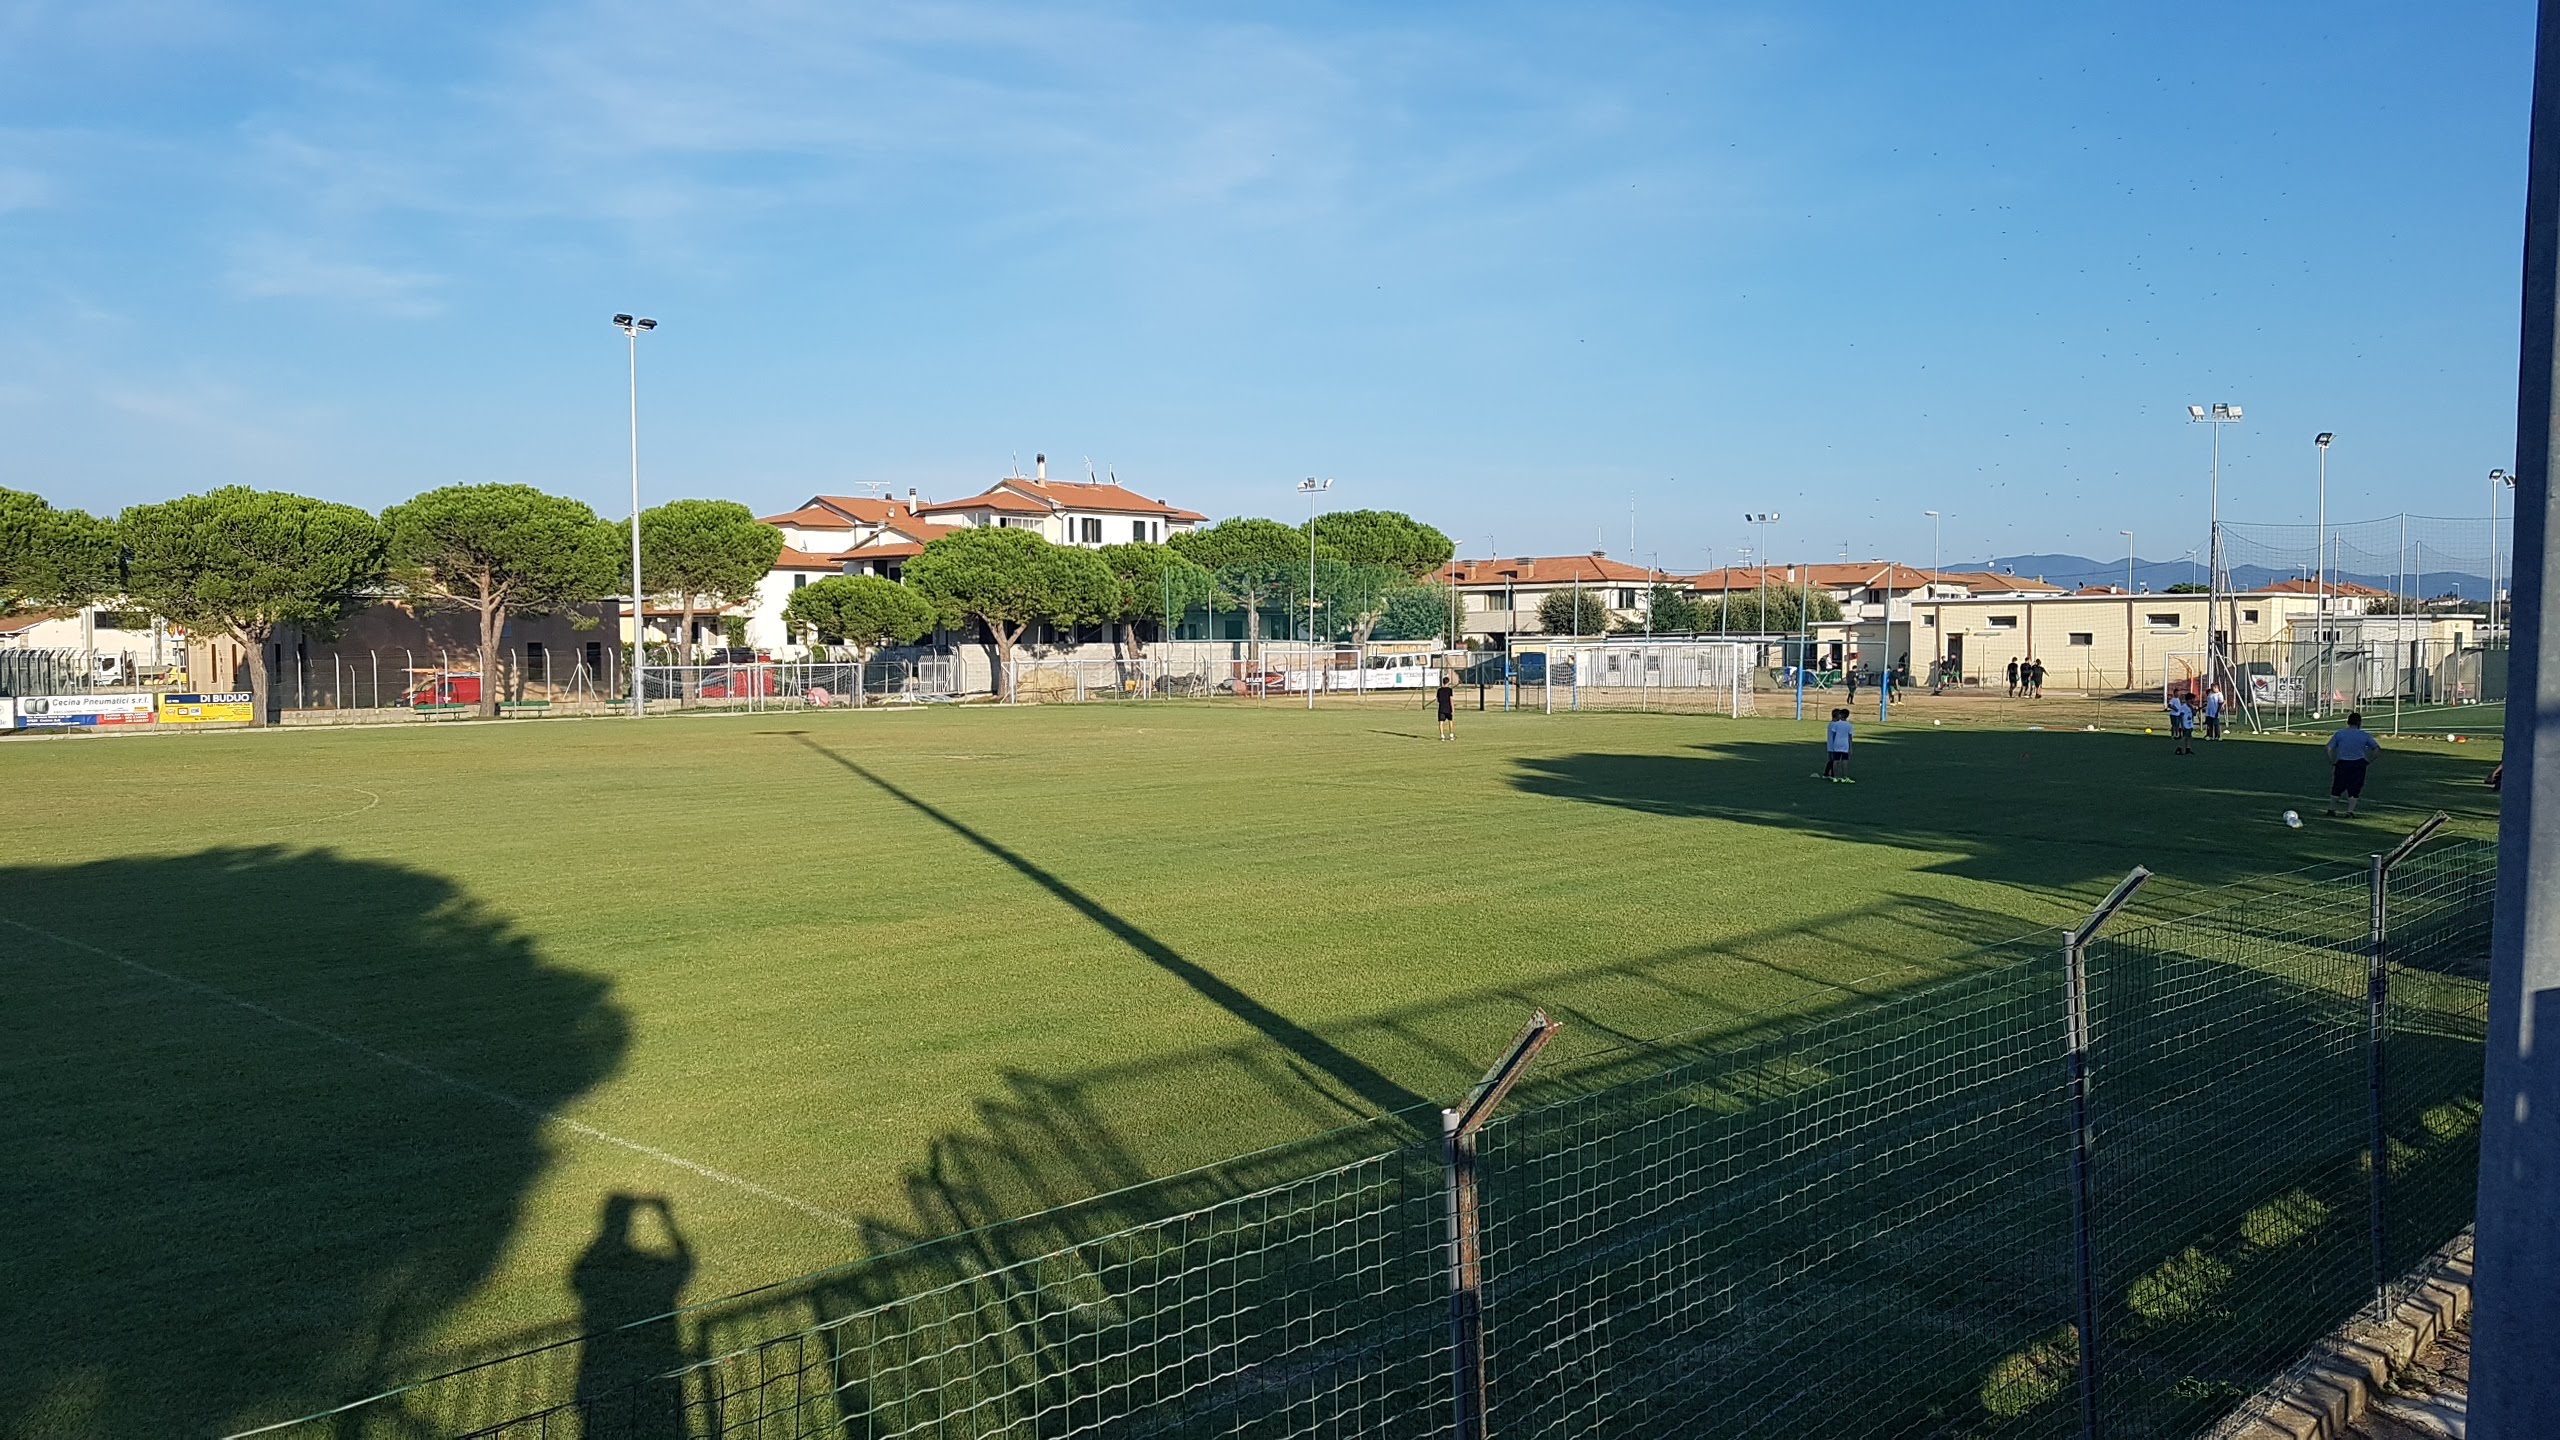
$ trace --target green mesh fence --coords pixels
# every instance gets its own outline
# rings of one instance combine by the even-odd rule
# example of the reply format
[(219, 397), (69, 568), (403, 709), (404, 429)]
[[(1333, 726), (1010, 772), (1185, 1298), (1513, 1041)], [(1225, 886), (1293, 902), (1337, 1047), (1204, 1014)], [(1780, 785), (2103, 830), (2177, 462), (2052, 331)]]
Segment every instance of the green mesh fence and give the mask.
[[(613, 1332), (522, 1351), (260, 1433), (317, 1436), (663, 1437), (1436, 1437), (1764, 1436), (2003, 1437), (2083, 1435), (2066, 976), (2059, 936), (1984, 950), (1952, 979), (1587, 1058), (1496, 1117), (1480, 1136), (1485, 1414), (1479, 1427), (1454, 1407), (1450, 1197), (1441, 1144), (1381, 1121), (1070, 1210), (1039, 1214)], [(2374, 1024), (2369, 876), (2355, 867), (2298, 872), (2223, 891), (2214, 909), (2101, 937), (2087, 948), (2096, 1434), (2126, 1438), (2204, 1434), (2334, 1327), (2399, 1278), (2470, 1222), (2494, 849), (2446, 839), (2402, 862), (2388, 890), (2387, 1001)], [(2384, 1172), (2374, 1205), (2372, 1079), (2379, 1058)]]

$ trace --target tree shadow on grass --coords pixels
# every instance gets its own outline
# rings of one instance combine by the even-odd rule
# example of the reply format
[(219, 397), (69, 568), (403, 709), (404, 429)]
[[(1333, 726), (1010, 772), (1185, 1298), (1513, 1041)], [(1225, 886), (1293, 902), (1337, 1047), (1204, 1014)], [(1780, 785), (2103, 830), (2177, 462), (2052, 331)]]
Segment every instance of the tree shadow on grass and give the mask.
[[(2012, 886), (2078, 896), (2103, 888), (2139, 862), (2183, 884), (2215, 885), (2381, 849), (2436, 808), (2470, 821), (2494, 821), (2495, 796), (2481, 784), (2486, 766), (2408, 743), (2388, 749), (2376, 767), (2362, 820), (2329, 822), (2317, 814), (2329, 780), (2325, 760), (2313, 747), (2237, 741), (2200, 745), (2196, 756), (2172, 756), (2164, 738), (2070, 731), (1991, 733), (1934, 729), (1862, 733), (1857, 742), (1853, 787), (1821, 783), (1818, 747), (1806, 742), (1731, 741), (1669, 753), (1587, 753), (1521, 759), (1512, 782), (1522, 792), (1681, 819), (1720, 820), (1945, 856), (1932, 869)], [(2311, 824), (2296, 832), (2281, 823), (2286, 807), (2302, 811)]]
[(211, 1434), (321, 1409), (400, 1379), (446, 1313), (491, 1273), (550, 1154), (543, 1117), (603, 1081), (621, 1062), (628, 1030), (603, 981), (550, 966), (531, 942), (443, 878), (390, 864), (266, 846), (58, 867), (19, 865), (0, 876), (0, 1155), (0, 1234), (6, 1234), (7, 1301), (0, 1314), (0, 1434)]

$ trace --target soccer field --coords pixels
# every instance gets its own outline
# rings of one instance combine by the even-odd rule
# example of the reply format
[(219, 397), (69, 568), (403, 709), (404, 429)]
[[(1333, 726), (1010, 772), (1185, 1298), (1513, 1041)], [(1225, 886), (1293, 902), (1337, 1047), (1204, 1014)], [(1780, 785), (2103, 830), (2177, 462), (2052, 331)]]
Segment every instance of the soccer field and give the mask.
[[(2066, 922), (2135, 862), (2161, 872), (2147, 908), (2173, 914), (2201, 888), (2376, 850), (2433, 808), (2485, 829), (2494, 744), (2401, 741), (2376, 766), (2365, 819), (2320, 819), (2327, 768), (2309, 741), (2235, 740), (2184, 758), (2141, 734), (1862, 725), (1854, 786), (1822, 785), (1815, 724), (1650, 715), (1463, 714), (1452, 745), (1414, 710), (1167, 706), (790, 714), (19, 742), (0, 745), (9, 861), (0, 890), (0, 1132), (5, 1434), (202, 1433), (318, 1409), (467, 1355), (640, 1316), (1463, 1093), (1535, 1005), (1567, 1022), (1545, 1074), (1605, 1047), (1932, 978), (1982, 945)], [(657, 1264), (616, 1264), (617, 1196), (663, 1197), (643, 1218)]]

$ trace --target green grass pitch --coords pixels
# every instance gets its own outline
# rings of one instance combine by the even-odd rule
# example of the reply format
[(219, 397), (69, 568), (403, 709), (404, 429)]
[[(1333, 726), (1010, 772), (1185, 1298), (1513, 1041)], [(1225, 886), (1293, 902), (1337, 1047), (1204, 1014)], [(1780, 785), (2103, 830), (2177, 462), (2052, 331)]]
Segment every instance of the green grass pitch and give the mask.
[[(0, 744), (0, 1094), (1, 1435), (203, 1433), (309, 1411), (476, 1354), (742, 1288), (1459, 1094), (1537, 1004), (1567, 1021), (1548, 1068), (1617, 1044), (1929, 979), (1977, 946), (2063, 923), (2137, 861), (2163, 874), (2145, 904), (2171, 913), (2198, 888), (2374, 850), (2433, 807), (2485, 827), (2494, 744), (2404, 741), (2385, 753), (2362, 821), (2322, 820), (2326, 768), (2312, 743), (2236, 740), (2179, 758), (2160, 736), (1862, 724), (1853, 787), (1821, 784), (1816, 725), (1641, 715), (1461, 714), (1457, 743), (1438, 744), (1420, 707), (1322, 710), (1204, 704), (457, 725)], [(612, 1195), (654, 1196), (684, 1248), (653, 1295), (598, 1283), (600, 1215)]]

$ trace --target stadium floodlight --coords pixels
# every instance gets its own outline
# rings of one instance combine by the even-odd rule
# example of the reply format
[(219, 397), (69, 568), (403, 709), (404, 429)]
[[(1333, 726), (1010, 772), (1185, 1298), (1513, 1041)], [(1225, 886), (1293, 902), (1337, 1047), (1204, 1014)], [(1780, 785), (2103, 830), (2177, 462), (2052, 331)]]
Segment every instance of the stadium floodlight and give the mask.
[(2502, 466), (2489, 471), (2490, 492), (2489, 565), (2486, 639), (2496, 634), (2498, 607), (2498, 514), (2500, 489), (2516, 487), (2516, 477)]
[(2209, 407), (2191, 404), (2187, 408), (2191, 423), (2207, 423), (2212, 429), (2209, 553), (2208, 561), (2207, 660), (2208, 685), (2223, 682), (2225, 662), (2217, 624), (2225, 572), (2219, 517), (2219, 454), (2220, 432), (2224, 425), (2241, 421), (2244, 407), (2236, 403), (2214, 402)]
[(1758, 584), (1759, 606), (1756, 618), (1758, 631), (1765, 635), (1768, 631), (1766, 611), (1767, 572), (1768, 564), (1767, 527), (1782, 519), (1777, 511), (1765, 512), (1746, 512), (1744, 518), (1746, 523), (1759, 525), (1761, 532), (1760, 558)]
[(645, 619), (641, 572), (639, 462), (637, 439), (637, 378), (636, 341), (640, 334), (656, 329), (655, 319), (636, 318), (626, 312), (614, 315), (612, 323), (626, 334), (629, 349), (630, 427), (632, 632), (631, 703), (634, 718), (645, 716)]
[(1316, 627), (1317, 509), (1320, 496), (1329, 490), (1333, 482), (1330, 477), (1322, 480), (1309, 476), (1297, 485), (1298, 492), (1308, 494), (1310, 503), (1309, 538), (1309, 588), (1307, 594), (1307, 709), (1314, 710), (1317, 675), (1314, 654)]

